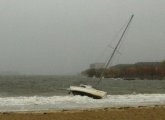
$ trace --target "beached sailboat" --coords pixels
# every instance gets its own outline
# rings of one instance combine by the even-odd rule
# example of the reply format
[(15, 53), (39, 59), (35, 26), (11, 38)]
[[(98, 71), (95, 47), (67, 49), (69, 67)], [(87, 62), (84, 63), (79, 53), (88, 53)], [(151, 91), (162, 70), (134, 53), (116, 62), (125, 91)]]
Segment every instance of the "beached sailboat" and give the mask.
[(80, 84), (80, 86), (70, 86), (70, 92), (74, 95), (78, 95), (91, 97), (96, 99), (100, 99), (105, 97), (107, 94), (107, 92), (99, 90), (96, 89), (89, 85)]
[[(100, 99), (106, 97), (107, 93), (108, 92), (104, 91), (98, 90), (89, 85), (80, 84), (79, 86), (70, 86), (69, 90), (68, 88), (70, 94), (71, 93), (74, 95), (78, 95), (91, 97), (95, 99)], [(127, 30), (127, 29), (129, 26), (132, 20), (134, 15), (132, 15), (130, 19), (129, 20), (129, 21), (122, 34), (118, 42), (111, 55), (106, 65), (105, 66), (105, 67), (102, 73), (101, 74), (100, 78), (98, 82), (98, 84), (99, 84), (103, 77), (104, 73), (108, 67), (110, 63), (111, 62), (114, 55), (115, 55), (115, 51), (116, 52), (119, 45), (124, 35)]]

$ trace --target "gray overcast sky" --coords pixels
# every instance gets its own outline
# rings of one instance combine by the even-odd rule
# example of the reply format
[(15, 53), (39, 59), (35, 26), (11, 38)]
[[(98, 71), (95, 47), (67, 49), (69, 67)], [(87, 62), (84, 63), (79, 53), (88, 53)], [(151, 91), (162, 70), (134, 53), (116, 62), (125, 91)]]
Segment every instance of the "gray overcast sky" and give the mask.
[[(0, 71), (17, 71), (21, 73), (32, 74), (72, 74), (77, 73), (89, 67), (89, 63), (100, 62), (99, 56), (104, 56), (108, 57), (108, 54), (103, 55), (104, 52), (107, 45), (111, 43), (115, 35), (119, 30), (128, 20), (132, 12), (135, 16), (120, 49), (123, 55), (118, 55), (116, 59), (116, 63), (132, 63), (142, 61), (161, 61), (165, 59), (165, 1), (163, 0), (0, 0)], [(109, 54), (113, 50), (109, 48), (107, 50)]]

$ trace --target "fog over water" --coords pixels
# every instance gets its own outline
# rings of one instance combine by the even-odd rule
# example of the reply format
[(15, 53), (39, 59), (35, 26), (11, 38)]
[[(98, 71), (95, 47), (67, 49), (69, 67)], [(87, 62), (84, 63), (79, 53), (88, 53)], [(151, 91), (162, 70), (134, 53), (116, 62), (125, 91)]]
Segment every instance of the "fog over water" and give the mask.
[(112, 51), (113, 50), (107, 46), (109, 45), (114, 46), (118, 37), (115, 37), (118, 32), (128, 20), (131, 14), (135, 15), (130, 27), (121, 45), (119, 50), (122, 54), (115, 57), (113, 64), (126, 63), (133, 63), (143, 61), (149, 61), (154, 62), (161, 61), (165, 59), (165, 15), (164, 9), (165, 4), (165, 0), (98, 0), (0, 0), (0, 16), (1, 14), (0, 23), (0, 72), (9, 71), (13, 71), (25, 74), (51, 74), (55, 75), (72, 74), (76, 74), (89, 67), (89, 64), (97, 62), (104, 62)]

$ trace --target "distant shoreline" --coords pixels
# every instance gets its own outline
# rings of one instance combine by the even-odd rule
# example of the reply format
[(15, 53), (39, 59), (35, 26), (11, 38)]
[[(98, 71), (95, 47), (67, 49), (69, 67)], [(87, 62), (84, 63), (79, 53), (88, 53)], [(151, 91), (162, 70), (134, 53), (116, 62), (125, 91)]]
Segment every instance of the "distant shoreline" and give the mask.
[(102, 63), (97, 63), (90, 65), (90, 68), (84, 71), (82, 71), (82, 74), (89, 77), (96, 77), (100, 78), (101, 76), (105, 78), (126, 78), (130, 80), (131, 79), (146, 79), (150, 80), (155, 79), (165, 79), (165, 61), (161, 61), (163, 62), (140, 62), (133, 64), (118, 64), (109, 68), (104, 69), (104, 63), (103, 65), (99, 65)]

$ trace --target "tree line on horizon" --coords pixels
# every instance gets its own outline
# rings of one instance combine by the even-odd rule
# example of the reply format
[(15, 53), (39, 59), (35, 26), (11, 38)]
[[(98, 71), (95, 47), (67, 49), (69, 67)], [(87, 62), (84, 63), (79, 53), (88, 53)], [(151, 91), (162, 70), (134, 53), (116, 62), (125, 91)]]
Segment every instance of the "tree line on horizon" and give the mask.
[[(113, 66), (107, 69), (102, 68), (98, 69), (93, 69), (95, 68), (89, 69), (88, 69), (82, 72), (82, 74), (87, 76), (90, 77), (100, 77), (101, 75), (106, 78), (126, 78), (131, 79), (129, 78), (144, 79), (165, 79), (165, 61), (161, 62), (141, 62), (134, 64), (121, 64)], [(102, 75), (103, 70), (104, 72)]]

